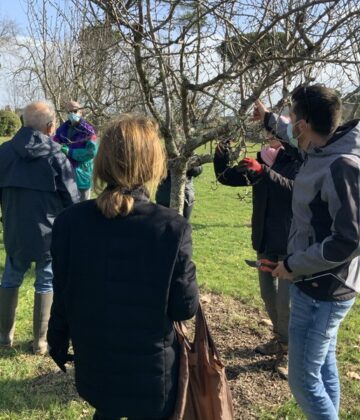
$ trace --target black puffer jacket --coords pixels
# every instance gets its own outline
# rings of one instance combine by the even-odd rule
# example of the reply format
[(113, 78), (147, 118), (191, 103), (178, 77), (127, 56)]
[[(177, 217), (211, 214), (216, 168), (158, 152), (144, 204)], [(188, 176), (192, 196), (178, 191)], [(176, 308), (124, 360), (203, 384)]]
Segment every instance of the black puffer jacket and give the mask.
[(198, 304), (198, 291), (195, 267), (191, 260), (191, 228), (187, 221), (173, 210), (149, 203), (145, 195), (136, 196), (134, 210), (129, 216), (106, 219), (97, 208), (94, 200), (83, 202), (62, 213), (54, 223), (52, 250), (54, 275), (54, 299), (48, 333), (49, 346), (55, 350), (68, 346), (68, 338), (72, 340), (75, 357), (76, 388), (82, 397), (108, 417), (161, 418), (170, 415), (174, 408), (177, 388), (178, 370), (178, 347), (171, 321), (191, 318), (196, 312)]
[(237, 166), (229, 167), (229, 161), (227, 153), (221, 157), (216, 154), (214, 160), (214, 167), (215, 173), (219, 182), (225, 185), (232, 186), (253, 186), (252, 242), (253, 247), (257, 252), (278, 255), (286, 255), (287, 243), (292, 216), (291, 206), (293, 181), (300, 166), (302, 161), (299, 155), (293, 153), (292, 148), (290, 148), (288, 153), (286, 149), (280, 150), (273, 165), (270, 169), (261, 159), (260, 152), (257, 156), (257, 160), (263, 164), (264, 172), (259, 176), (251, 176), (250, 172), (245, 172)]

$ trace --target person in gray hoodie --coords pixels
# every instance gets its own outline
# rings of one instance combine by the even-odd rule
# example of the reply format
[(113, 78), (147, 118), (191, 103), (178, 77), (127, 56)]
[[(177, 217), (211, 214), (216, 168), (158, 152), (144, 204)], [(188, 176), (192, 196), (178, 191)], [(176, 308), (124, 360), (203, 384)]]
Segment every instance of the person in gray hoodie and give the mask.
[(339, 326), (353, 304), (356, 295), (360, 290), (360, 216), (360, 121), (355, 119), (339, 127), (341, 116), (341, 101), (335, 91), (318, 85), (300, 87), (293, 92), (290, 113), (291, 123), (269, 112), (261, 102), (257, 101), (254, 115), (255, 119), (264, 121), (265, 128), (304, 150), (305, 159), (294, 182), (292, 206), (293, 218), (288, 241), (288, 255), (273, 271), (274, 276), (290, 280), (291, 309), (289, 327), (289, 384), (296, 400), (308, 418), (334, 420), (339, 418), (340, 388), (336, 360), (336, 343)]
[(28, 105), (23, 112), (23, 127), (17, 132), (12, 140), (6, 142), (0, 146), (0, 200), (3, 223), (3, 235), (6, 254), (5, 266), (0, 285), (0, 346), (11, 347), (13, 343), (15, 319), (19, 288), (32, 262), (36, 264), (36, 272), (33, 320), (33, 353), (44, 354), (47, 350), (46, 334), (53, 294), (52, 281), (53, 276), (51, 264), (50, 247), (52, 226), (55, 218), (61, 211), (79, 200), (77, 187), (71, 166), (66, 157), (61, 151), (61, 146), (51, 140), (50, 136), (55, 130), (55, 113), (53, 108), (45, 102), (35, 102)]

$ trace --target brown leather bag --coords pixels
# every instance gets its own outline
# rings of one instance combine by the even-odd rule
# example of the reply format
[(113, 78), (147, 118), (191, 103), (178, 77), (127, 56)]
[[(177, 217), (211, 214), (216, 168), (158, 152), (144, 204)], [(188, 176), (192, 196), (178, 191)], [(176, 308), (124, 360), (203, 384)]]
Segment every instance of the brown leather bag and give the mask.
[(234, 418), (232, 399), (225, 373), (224, 365), (222, 363), (206, 322), (201, 306), (199, 306), (196, 316), (194, 343), (190, 343), (185, 334), (183, 325), (179, 322), (174, 323), (181, 349), (179, 374), (178, 395), (175, 411), (169, 420), (233, 420)]

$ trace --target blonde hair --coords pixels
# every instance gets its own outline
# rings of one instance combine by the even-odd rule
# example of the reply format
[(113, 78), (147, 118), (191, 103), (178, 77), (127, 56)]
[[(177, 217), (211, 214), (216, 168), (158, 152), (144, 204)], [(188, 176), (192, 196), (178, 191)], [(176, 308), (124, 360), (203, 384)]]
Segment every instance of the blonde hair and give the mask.
[(162, 179), (166, 176), (166, 162), (164, 150), (160, 141), (158, 133), (158, 126), (155, 121), (147, 117), (130, 114), (123, 114), (111, 121), (104, 131), (94, 163), (94, 174), (93, 174), (95, 190), (99, 195), (96, 201), (98, 207), (106, 218), (113, 218), (119, 215), (126, 216), (131, 212), (134, 204), (134, 199), (130, 193), (134, 190), (140, 188), (146, 189), (149, 194), (153, 193)]

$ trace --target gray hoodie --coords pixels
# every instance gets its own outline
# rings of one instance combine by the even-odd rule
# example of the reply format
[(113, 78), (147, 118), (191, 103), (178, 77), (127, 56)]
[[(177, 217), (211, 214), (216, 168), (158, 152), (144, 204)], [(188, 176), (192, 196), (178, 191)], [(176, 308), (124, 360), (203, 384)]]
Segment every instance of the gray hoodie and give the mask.
[(71, 166), (59, 145), (40, 132), (23, 126), (16, 134), (12, 140), (6, 142), (0, 146), (0, 197), (3, 225), (5, 250), (9, 256), (24, 262), (36, 261), (46, 258), (50, 258), (50, 246), (52, 225), (56, 216), (66, 207), (78, 201), (78, 192)]
[[(293, 217), (288, 243), (288, 256), (285, 260), (285, 266), (295, 275), (298, 287), (313, 298), (321, 300), (344, 300), (352, 298), (360, 289), (360, 146), (360, 121), (352, 121), (338, 128), (333, 136), (323, 148), (310, 146), (294, 183), (292, 207)], [(265, 124), (284, 140), (288, 140), (286, 132), (288, 122), (274, 114), (270, 114)]]

